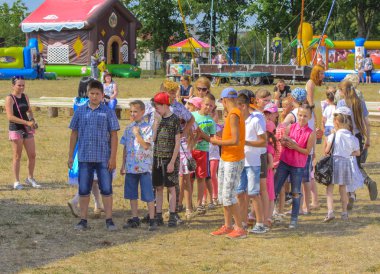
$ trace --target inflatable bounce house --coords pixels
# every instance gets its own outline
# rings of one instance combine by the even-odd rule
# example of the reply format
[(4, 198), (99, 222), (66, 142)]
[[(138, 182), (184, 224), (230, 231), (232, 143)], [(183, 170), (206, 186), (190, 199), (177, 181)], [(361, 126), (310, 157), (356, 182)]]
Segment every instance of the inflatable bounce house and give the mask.
[(47, 61), (46, 72), (54, 72), (59, 76), (90, 76), (90, 66), (91, 56), (98, 50), (100, 57), (105, 57), (108, 71), (118, 77), (140, 77), (141, 70), (135, 66), (136, 62), (136, 31), (142, 27), (140, 23), (129, 10), (124, 7), (118, 0), (88, 0), (84, 1), (72, 0), (46, 0), (21, 23), (22, 30), (26, 35), (27, 41), (38, 40), (38, 50)]
[(38, 43), (36, 39), (30, 39), (27, 47), (18, 47), (0, 48), (0, 79), (8, 79), (16, 75), (21, 76), (27, 79), (35, 79), (37, 76), (36, 64), (33, 61), (38, 52)]
[[(365, 58), (368, 53), (372, 59), (374, 66), (372, 73), (372, 82), (380, 82), (380, 41), (367, 41), (363, 38), (357, 38), (352, 41), (331, 41), (325, 34), (323, 37), (319, 36), (313, 36), (313, 30), (311, 25), (305, 22), (302, 26), (302, 44), (306, 50), (297, 50), (298, 60), (301, 60), (300, 65), (310, 65), (312, 61), (314, 65), (322, 60), (326, 67), (325, 76), (327, 80), (337, 82), (342, 80), (348, 74), (357, 73), (359, 68), (359, 61), (364, 58)], [(292, 46), (297, 45), (297, 40), (292, 42)], [(321, 40), (320, 46), (317, 47), (320, 40)]]

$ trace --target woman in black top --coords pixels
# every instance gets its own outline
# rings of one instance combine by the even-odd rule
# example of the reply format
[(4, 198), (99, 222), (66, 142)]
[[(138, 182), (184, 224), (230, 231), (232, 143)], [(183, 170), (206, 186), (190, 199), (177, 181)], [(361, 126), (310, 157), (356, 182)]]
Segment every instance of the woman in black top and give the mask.
[(182, 76), (181, 75), (180, 82), (181, 82), (178, 96), (176, 96), (181, 98), (178, 98), (178, 101), (184, 103), (185, 105), (185, 101), (183, 100), (191, 98), (193, 95), (193, 88), (191, 84), (190, 83), (191, 81), (190, 76), (186, 75)]
[(9, 121), (9, 139), (12, 143), (13, 157), (12, 168), (16, 180), (13, 187), (18, 190), (22, 188), (19, 178), (21, 156), (23, 147), (25, 147), (28, 159), (28, 176), (25, 181), (25, 183), (35, 188), (39, 188), (40, 186), (34, 179), (33, 175), (34, 172), (36, 155), (35, 151), (34, 130), (38, 127), (33, 117), (28, 98), (24, 93), (25, 84), (24, 77), (16, 76), (12, 78), (12, 93), (7, 96), (5, 100), (5, 106), (7, 117)]

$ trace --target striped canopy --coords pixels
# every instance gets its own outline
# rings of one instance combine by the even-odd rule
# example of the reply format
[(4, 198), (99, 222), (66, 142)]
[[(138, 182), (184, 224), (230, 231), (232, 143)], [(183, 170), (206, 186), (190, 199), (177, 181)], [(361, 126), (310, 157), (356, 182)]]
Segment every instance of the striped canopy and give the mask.
[[(175, 53), (179, 53), (183, 52), (184, 53), (196, 52), (200, 53), (209, 51), (210, 45), (204, 42), (203, 42), (191, 37), (182, 41), (167, 47), (166, 52)], [(214, 51), (214, 47), (212, 47), (212, 51)]]

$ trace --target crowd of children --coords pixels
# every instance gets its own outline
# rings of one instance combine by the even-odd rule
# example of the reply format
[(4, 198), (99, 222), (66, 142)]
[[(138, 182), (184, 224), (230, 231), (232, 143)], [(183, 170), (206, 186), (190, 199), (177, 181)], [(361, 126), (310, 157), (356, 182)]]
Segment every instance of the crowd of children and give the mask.
[[(164, 186), (167, 190), (169, 207), (167, 226), (174, 227), (182, 222), (179, 212), (185, 211), (184, 218), (188, 221), (205, 214), (219, 205), (223, 205), (224, 223), (220, 228), (210, 233), (214, 236), (224, 235), (233, 239), (246, 237), (248, 233), (266, 233), (271, 229), (273, 222), (283, 220), (286, 200), (292, 205), (289, 229), (297, 228), (299, 215), (306, 214), (319, 206), (314, 178), (316, 131), (314, 107), (307, 104), (307, 90), (300, 88), (293, 89), (290, 94), (282, 99), (283, 114), (279, 115), (278, 104), (272, 102), (272, 94), (266, 89), (238, 91), (231, 87), (224, 88), (218, 101), (224, 108), (224, 118), (218, 116), (216, 97), (210, 92), (211, 84), (207, 78), (201, 77), (193, 84), (194, 95), (178, 100), (179, 84), (165, 80), (151, 102), (156, 113), (148, 120), (145, 114), (146, 103), (137, 100), (130, 103), (130, 123), (126, 128), (120, 142), (123, 146), (123, 160), (120, 173), (125, 176), (124, 198), (130, 201), (132, 215), (122, 228), (136, 228), (144, 221), (148, 222), (150, 231), (164, 224), (165, 214), (163, 214)], [(101, 103), (103, 85), (94, 80), (88, 87), (89, 103), (76, 111), (70, 125), (72, 131), (68, 164), (71, 168), (74, 147), (78, 141), (80, 220), (75, 229), (87, 229), (87, 212), (94, 171), (98, 174), (98, 181), (103, 200), (108, 231), (117, 229), (112, 220), (112, 171), (116, 165), (117, 133), (119, 126), (114, 112)], [(355, 91), (349, 81), (342, 81), (340, 88), (343, 98), (336, 107), (334, 88), (328, 87), (323, 107), (324, 151), (333, 155), (334, 174), (332, 182), (326, 189), (328, 211), (323, 223), (335, 219), (332, 196), (334, 185), (339, 185), (342, 207), (341, 214), (343, 221), (348, 219), (347, 208), (350, 201), (355, 199), (351, 194), (364, 183), (358, 184), (354, 174), (358, 169), (356, 158), (361, 152), (360, 144), (364, 139), (369, 147), (369, 129), (365, 119), (358, 117), (358, 112), (366, 105), (355, 95)], [(147, 203), (148, 214), (143, 220), (138, 217), (138, 188), (140, 184), (141, 200)], [(192, 199), (195, 180), (197, 185), (196, 202)]]

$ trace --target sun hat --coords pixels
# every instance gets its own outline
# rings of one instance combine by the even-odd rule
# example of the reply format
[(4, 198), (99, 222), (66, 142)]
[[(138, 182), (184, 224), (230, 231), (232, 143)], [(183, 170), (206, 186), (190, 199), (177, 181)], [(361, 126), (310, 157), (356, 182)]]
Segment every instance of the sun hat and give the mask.
[(276, 113), (278, 112), (278, 108), (276, 104), (272, 103), (268, 103), (264, 108), (264, 112)]
[(154, 103), (165, 105), (169, 105), (171, 104), (170, 101), (169, 95), (165, 92), (160, 92), (156, 94), (153, 99)]
[(341, 106), (343, 107), (336, 108), (334, 112), (334, 114), (338, 114), (349, 115), (349, 117), (352, 113), (352, 111), (350, 110), (351, 109), (345, 106)]
[(198, 110), (199, 108), (200, 110), (203, 99), (199, 97), (193, 97), (189, 99), (185, 99), (185, 101), (189, 103), (194, 105)]
[(307, 97), (307, 93), (305, 89), (301, 88), (296, 88), (292, 90), (291, 95), (297, 102), (303, 102), (305, 101)]

